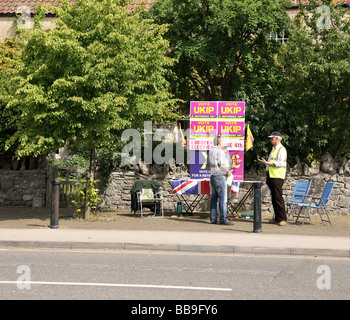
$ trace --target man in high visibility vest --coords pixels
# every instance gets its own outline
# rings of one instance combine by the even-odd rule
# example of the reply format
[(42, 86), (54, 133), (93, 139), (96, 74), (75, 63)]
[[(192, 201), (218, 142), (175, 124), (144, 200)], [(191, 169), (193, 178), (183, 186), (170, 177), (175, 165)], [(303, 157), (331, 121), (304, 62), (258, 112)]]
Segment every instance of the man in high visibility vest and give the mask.
[(285, 204), (283, 198), (283, 189), (282, 189), (286, 175), (287, 159), (287, 152), (285, 148), (282, 144), (282, 136), (280, 132), (276, 131), (269, 135), (270, 141), (273, 146), (272, 150), (267, 161), (263, 158), (258, 160), (261, 164), (266, 165), (267, 177), (266, 182), (271, 192), (272, 202), (274, 210), (275, 215), (274, 219), (269, 222), (271, 223), (275, 223), (281, 226), (287, 225), (287, 217), (285, 209)]

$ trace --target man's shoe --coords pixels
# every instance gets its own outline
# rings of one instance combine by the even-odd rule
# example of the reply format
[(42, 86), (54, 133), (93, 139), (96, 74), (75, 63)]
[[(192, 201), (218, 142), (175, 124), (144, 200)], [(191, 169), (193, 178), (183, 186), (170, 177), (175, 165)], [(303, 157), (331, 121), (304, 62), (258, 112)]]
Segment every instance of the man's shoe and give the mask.
[(268, 222), (270, 224), (278, 224), (279, 222), (273, 219)]
[(280, 226), (286, 226), (287, 224), (287, 222), (285, 221), (281, 221), (277, 224)]
[(231, 221), (227, 221), (223, 222), (219, 222), (220, 225), (233, 225), (235, 224)]

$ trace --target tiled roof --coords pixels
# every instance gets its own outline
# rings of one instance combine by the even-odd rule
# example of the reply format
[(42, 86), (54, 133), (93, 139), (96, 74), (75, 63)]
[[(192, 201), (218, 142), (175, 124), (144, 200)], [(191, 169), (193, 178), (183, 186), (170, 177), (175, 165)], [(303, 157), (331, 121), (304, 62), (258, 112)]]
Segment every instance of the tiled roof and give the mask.
[[(0, 14), (16, 14), (21, 6), (26, 6), (31, 9), (31, 13), (35, 13), (35, 7), (40, 4), (47, 4), (57, 5), (56, 0), (0, 0)], [(146, 3), (145, 10), (149, 10), (152, 4), (158, 0), (135, 0), (129, 6), (130, 10), (134, 10), (136, 6), (143, 2)], [(332, 0), (335, 2), (345, 4), (350, 4), (350, 0)], [(293, 5), (296, 5), (300, 2), (297, 0), (292, 0)], [(308, 0), (304, 0), (302, 2), (307, 4)], [(75, 0), (69, 0), (73, 2)]]
[[(0, 0), (0, 14), (16, 14), (19, 10), (19, 8), (25, 6), (29, 8), (30, 8), (31, 13), (35, 13), (35, 7), (39, 5), (40, 4), (50, 4), (56, 6), (57, 6), (56, 0)], [(149, 10), (150, 6), (158, 0), (134, 0), (129, 6), (130, 10), (134, 10), (136, 6), (143, 2), (146, 3), (145, 10)], [(74, 0), (70, 0), (68, 1), (74, 2)], [(21, 13), (23, 12), (22, 10)]]
[(23, 8), (27, 7), (30, 9), (31, 13), (35, 13), (35, 7), (40, 4), (49, 3), (47, 4), (57, 5), (55, 0), (0, 0), (0, 13), (3, 14), (11, 14), (22, 13), (24, 9)]

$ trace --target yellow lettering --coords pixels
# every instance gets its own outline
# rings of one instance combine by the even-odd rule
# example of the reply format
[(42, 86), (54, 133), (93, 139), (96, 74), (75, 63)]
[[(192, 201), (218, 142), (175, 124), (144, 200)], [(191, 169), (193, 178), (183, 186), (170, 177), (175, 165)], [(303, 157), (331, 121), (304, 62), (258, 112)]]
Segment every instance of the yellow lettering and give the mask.
[(228, 107), (224, 106), (226, 107), (221, 107), (221, 113), (224, 114), (236, 114), (242, 111), (242, 108), (240, 107)]
[(202, 125), (194, 125), (193, 129), (195, 133), (196, 132), (202, 132), (204, 133), (209, 132), (213, 130), (214, 130), (214, 126)]
[(239, 164), (238, 166), (240, 156), (238, 155), (233, 155), (232, 158), (232, 167), (235, 168), (239, 168), (240, 166)]
[(214, 111), (214, 107), (205, 107), (202, 106), (198, 107), (194, 107), (194, 112), (195, 114), (210, 113)]

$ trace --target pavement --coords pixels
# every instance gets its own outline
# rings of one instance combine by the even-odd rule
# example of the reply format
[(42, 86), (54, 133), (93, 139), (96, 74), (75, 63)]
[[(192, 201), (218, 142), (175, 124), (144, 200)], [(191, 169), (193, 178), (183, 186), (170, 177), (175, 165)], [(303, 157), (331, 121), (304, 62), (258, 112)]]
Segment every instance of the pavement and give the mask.
[(234, 220), (234, 225), (213, 225), (209, 223), (208, 214), (204, 213), (195, 213), (193, 217), (186, 217), (180, 218), (172, 213), (167, 213), (164, 218), (153, 218), (143, 219), (139, 216), (126, 211), (112, 211), (100, 213), (94, 216), (89, 220), (73, 219), (69, 209), (60, 211), (60, 223), (58, 229), (50, 229), (50, 212), (45, 209), (30, 209), (0, 208), (0, 247), (33, 248), (97, 249), (134, 250), (150, 250), (199, 252), (265, 254), (328, 256), (350, 258), (350, 239), (349, 235), (350, 215), (332, 217), (333, 228), (327, 224), (322, 224), (318, 216), (312, 217), (312, 222), (303, 226), (290, 222), (284, 227), (267, 224), (269, 217), (263, 214), (262, 233), (253, 233), (253, 221)]

